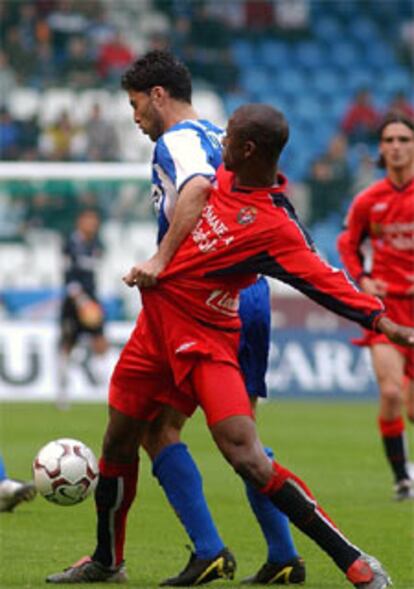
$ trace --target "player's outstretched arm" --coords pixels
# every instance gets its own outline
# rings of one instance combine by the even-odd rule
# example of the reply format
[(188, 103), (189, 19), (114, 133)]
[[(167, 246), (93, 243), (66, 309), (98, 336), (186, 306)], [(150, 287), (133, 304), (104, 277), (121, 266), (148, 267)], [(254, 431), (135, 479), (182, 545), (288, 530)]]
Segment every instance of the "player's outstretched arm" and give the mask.
[(180, 193), (175, 209), (172, 221), (167, 231), (160, 244), (158, 251), (148, 260), (142, 263), (135, 265), (123, 279), (128, 286), (149, 287), (154, 286), (160, 273), (164, 270), (182, 242), (194, 228), (201, 214), (203, 208), (207, 201), (211, 188), (211, 183), (209, 179), (203, 176), (198, 175), (189, 180)]
[(381, 332), (388, 337), (389, 340), (397, 344), (406, 346), (410, 346), (414, 347), (414, 328), (408, 327), (403, 326), (395, 323), (386, 316), (380, 317), (377, 323), (377, 330)]

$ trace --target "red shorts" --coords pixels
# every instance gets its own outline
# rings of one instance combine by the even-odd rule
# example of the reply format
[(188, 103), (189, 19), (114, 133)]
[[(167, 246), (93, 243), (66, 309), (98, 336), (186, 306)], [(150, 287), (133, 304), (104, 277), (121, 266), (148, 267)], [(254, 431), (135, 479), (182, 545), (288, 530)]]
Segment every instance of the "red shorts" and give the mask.
[[(389, 344), (396, 348), (405, 358), (405, 375), (410, 379), (414, 380), (414, 348), (402, 346), (390, 342), (384, 334), (368, 330), (364, 330), (363, 338), (352, 341), (357, 345), (364, 346), (373, 346), (379, 344)], [(410, 327), (414, 327), (414, 297), (400, 298), (390, 297), (383, 300), (386, 307), (386, 313), (389, 318), (398, 324)]]
[(199, 404), (205, 413), (209, 425), (235, 415), (252, 415), (250, 403), (239, 368), (237, 356), (239, 339), (239, 333), (218, 330), (201, 325), (189, 318), (185, 312), (162, 298), (157, 291), (151, 291), (151, 295), (145, 295), (144, 306), (131, 337), (124, 348), (112, 375), (109, 393), (109, 406), (135, 419), (152, 421), (166, 404), (190, 417)]

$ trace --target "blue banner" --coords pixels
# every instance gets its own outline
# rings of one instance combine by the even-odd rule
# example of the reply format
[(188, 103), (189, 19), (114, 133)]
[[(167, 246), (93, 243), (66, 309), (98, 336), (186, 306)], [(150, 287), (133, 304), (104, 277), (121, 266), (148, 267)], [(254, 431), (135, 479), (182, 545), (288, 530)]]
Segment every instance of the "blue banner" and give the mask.
[(332, 331), (310, 331), (304, 328), (281, 328), (272, 330), (272, 340), (269, 367), (267, 378), (269, 395), (275, 397), (313, 397), (326, 398), (345, 397), (351, 399), (372, 397), (377, 395), (377, 388), (371, 364), (369, 349), (353, 345), (350, 341), (361, 333), (358, 329), (339, 329)]

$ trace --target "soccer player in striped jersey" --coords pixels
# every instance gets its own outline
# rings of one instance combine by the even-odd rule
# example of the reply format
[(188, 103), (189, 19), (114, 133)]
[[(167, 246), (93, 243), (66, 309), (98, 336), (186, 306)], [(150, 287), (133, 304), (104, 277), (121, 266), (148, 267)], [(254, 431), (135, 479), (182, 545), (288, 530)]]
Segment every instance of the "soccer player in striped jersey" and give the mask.
[[(345, 229), (338, 239), (338, 246), (345, 267), (365, 292), (381, 297), (385, 303), (389, 317), (400, 323), (414, 326), (414, 121), (403, 114), (391, 113), (382, 122), (379, 133), (380, 143), (380, 165), (386, 169), (386, 177), (375, 182), (355, 197), (348, 212)], [(363, 338), (355, 343), (369, 347), (380, 394), (378, 425), (387, 460), (391, 468), (395, 482), (394, 495), (396, 500), (414, 499), (414, 483), (410, 475), (403, 415), (404, 394), (408, 419), (414, 423), (414, 350), (391, 343), (381, 334), (366, 330)], [(365, 265), (363, 244), (368, 240), (371, 246), (372, 258), (371, 269)]]
[[(187, 68), (167, 52), (153, 51), (137, 61), (124, 75), (122, 85), (128, 93), (137, 125), (155, 144), (152, 166), (153, 199), (158, 213), (158, 233), (159, 249), (156, 256), (140, 266), (140, 275), (145, 284), (152, 284), (174, 254), (178, 246), (194, 227), (210, 192), (212, 182), (221, 160), (223, 130), (198, 116), (191, 104), (191, 79)], [(153, 461), (153, 472), (195, 546), (187, 565), (179, 574), (164, 581), (164, 586), (189, 585), (234, 576), (235, 558), (226, 547), (213, 521), (204, 496), (201, 475), (186, 445), (181, 442), (180, 433), (186, 418), (176, 408), (166, 407), (147, 432), (144, 447)], [(124, 438), (114, 453), (105, 451), (100, 464), (100, 479), (96, 496), (98, 515), (98, 543), (92, 558), (107, 570), (96, 574), (117, 580), (123, 563), (123, 551), (127, 513), (134, 496), (138, 473), (134, 432), (119, 416), (120, 425), (115, 434)], [(265, 376), (270, 340), (270, 304), (268, 284), (262, 276), (241, 294), (242, 339), (240, 350), (240, 362), (253, 407), (258, 396), (266, 396)], [(287, 518), (246, 480), (247, 496), (267, 543), (268, 551), (266, 564), (249, 580), (266, 584), (271, 580), (280, 584), (302, 583), (305, 578), (304, 562), (298, 555), (291, 535)], [(129, 462), (123, 466), (124, 480), (122, 497), (116, 490), (118, 478), (111, 463)], [(77, 577), (76, 567), (55, 578), (56, 583)], [(118, 520), (118, 525), (110, 527), (110, 514)], [(95, 567), (93, 563), (84, 565), (80, 577), (86, 577), (85, 567)], [(130, 458), (124, 459), (125, 448)], [(269, 458), (273, 456), (272, 450), (268, 449)]]

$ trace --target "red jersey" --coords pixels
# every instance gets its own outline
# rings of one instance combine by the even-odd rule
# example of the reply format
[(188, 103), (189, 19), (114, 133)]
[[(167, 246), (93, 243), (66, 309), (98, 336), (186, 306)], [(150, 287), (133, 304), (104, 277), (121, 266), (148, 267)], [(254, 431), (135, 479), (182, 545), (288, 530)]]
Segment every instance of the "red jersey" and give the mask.
[(384, 309), (380, 300), (360, 292), (343, 271), (330, 266), (318, 256), (310, 237), (300, 223), (290, 202), (284, 193), (287, 182), (283, 176), (278, 176), (278, 184), (271, 188), (255, 188), (236, 186), (234, 174), (227, 172), (222, 165), (217, 172), (217, 181), (196, 227), (181, 246), (167, 268), (161, 275), (156, 288), (142, 290), (143, 302), (156, 292), (177, 305), (177, 313), (183, 313), (205, 325), (228, 330), (239, 329), (238, 302), (239, 291), (255, 280), (258, 273), (276, 278), (291, 285), (325, 307), (368, 328), (374, 328), (377, 319)]
[(387, 177), (375, 183), (358, 195), (353, 202), (349, 211), (346, 223), (347, 228), (338, 238), (338, 248), (344, 264), (348, 271), (354, 279), (358, 280), (364, 272), (364, 259), (361, 253), (361, 244), (366, 238), (370, 240), (373, 258), (371, 274), (373, 278), (379, 278), (388, 284), (387, 296), (406, 296), (408, 289), (414, 285), (414, 178), (403, 188), (396, 188)]

